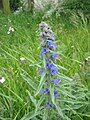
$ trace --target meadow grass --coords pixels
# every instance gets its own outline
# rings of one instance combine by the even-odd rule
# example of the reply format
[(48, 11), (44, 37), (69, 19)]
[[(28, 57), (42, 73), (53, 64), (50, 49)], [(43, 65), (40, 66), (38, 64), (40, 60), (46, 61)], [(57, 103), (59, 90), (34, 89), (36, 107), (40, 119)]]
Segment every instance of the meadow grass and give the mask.
[[(5, 78), (5, 83), (1, 84), (0, 85), (0, 119), (3, 120), (20, 120), (21, 118), (35, 109), (35, 107), (33, 103), (30, 99), (28, 95), (28, 90), (33, 95), (35, 95), (35, 92), (39, 84), (40, 78), (38, 74), (39, 67), (41, 66), (41, 62), (39, 58), (40, 50), (40, 41), (38, 35), (39, 35), (38, 30), (38, 26), (42, 19), (42, 15), (40, 14), (36, 14), (35, 16), (31, 16), (30, 13), (22, 13), (18, 15), (14, 15), (12, 14), (9, 16), (4, 15), (0, 12), (0, 76), (4, 76)], [(46, 22), (50, 24), (55, 34), (58, 47), (59, 58), (57, 62), (60, 67), (62, 66), (62, 67), (59, 71), (60, 73), (65, 75), (76, 81), (81, 82), (78, 86), (83, 93), (90, 90), (90, 65), (89, 61), (86, 60), (90, 54), (90, 35), (89, 24), (85, 26), (83, 24), (76, 27), (72, 26), (66, 19), (66, 21), (61, 18), (58, 20), (52, 17), (50, 18), (45, 20)], [(81, 111), (81, 107), (78, 105), (77, 107), (77, 112), (76, 114), (74, 110), (70, 110), (78, 117), (73, 116), (73, 120), (84, 120), (88, 120), (90, 119), (89, 110), (89, 104), (86, 104), (86, 109), (84, 105), (83, 108), (84, 110)], [(69, 90), (64, 90), (62, 85), (66, 82), (62, 82), (61, 88), (62, 88), (61, 94), (63, 99), (59, 99), (63, 102), (67, 100), (70, 102), (69, 99), (65, 98), (65, 95), (68, 94)], [(13, 27), (14, 28), (14, 32), (9, 34), (7, 34), (9, 25)], [(76, 97), (81, 99), (82, 97), (80, 91), (79, 91)], [(41, 115), (38, 117), (31, 120), (38, 120), (42, 119)], [(88, 92), (86, 97), (87, 102), (87, 98), (90, 102), (90, 98), (88, 98), (87, 97), (88, 96), (90, 97), (90, 93)], [(25, 57), (25, 61), (21, 61), (20, 59), (21, 57)], [(64, 109), (64, 104), (60, 106)], [(12, 20), (9, 24), (8, 19)], [(35, 98), (37, 100), (39, 99), (36, 95)], [(30, 119), (25, 119), (28, 120)]]

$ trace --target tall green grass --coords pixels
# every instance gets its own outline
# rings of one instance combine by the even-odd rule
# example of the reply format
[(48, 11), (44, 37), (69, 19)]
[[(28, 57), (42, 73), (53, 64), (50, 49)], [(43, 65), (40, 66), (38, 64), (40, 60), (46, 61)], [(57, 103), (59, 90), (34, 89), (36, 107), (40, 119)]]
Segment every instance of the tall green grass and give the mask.
[[(0, 85), (0, 119), (3, 120), (20, 120), (21, 118), (25, 120), (29, 120), (31, 116), (33, 120), (42, 120), (42, 113), (39, 113), (39, 108), (36, 118), (35, 113), (33, 118), (32, 113), (35, 109), (35, 108), (32, 98), (38, 102), (39, 98), (39, 96), (34, 96), (40, 80), (40, 76), (38, 74), (38, 69), (41, 65), (41, 61), (39, 60), (40, 46), (40, 41), (38, 36), (39, 34), (37, 30), (38, 30), (38, 24), (41, 22), (42, 18), (42, 14), (36, 14), (35, 16), (31, 16), (30, 13), (22, 13), (18, 15), (15, 15), (11, 14), (10, 16), (6, 16), (1, 13), (0, 14), (0, 76), (4, 76), (5, 78), (5, 83), (1, 84)], [(56, 16), (53, 16), (45, 20), (46, 22), (50, 24), (55, 34), (58, 46), (59, 56), (60, 56), (58, 62), (57, 60), (58, 65), (62, 66), (64, 68), (59, 70), (62, 81), (60, 85), (59, 84), (58, 89), (60, 92), (60, 97), (58, 100), (60, 108), (65, 116), (66, 114), (65, 119), (80, 120), (89, 120), (90, 118), (90, 110), (89, 112), (90, 106), (90, 91), (89, 93), (90, 87), (90, 73), (89, 62), (90, 60), (86, 61), (86, 59), (90, 54), (90, 34), (89, 25), (84, 26), (83, 24), (76, 27), (74, 27), (69, 23), (67, 19), (61, 18), (59, 20), (54, 17)], [(8, 19), (12, 20), (11, 21), (10, 26), (14, 27), (15, 31), (9, 35), (7, 34), (8, 30)], [(61, 118), (56, 118), (56, 113), (52, 114), (51, 115), (52, 120), (60, 119)], [(72, 79), (73, 79), (73, 82), (67, 80), (66, 76), (67, 76)], [(20, 57), (24, 57), (26, 61), (20, 61)]]

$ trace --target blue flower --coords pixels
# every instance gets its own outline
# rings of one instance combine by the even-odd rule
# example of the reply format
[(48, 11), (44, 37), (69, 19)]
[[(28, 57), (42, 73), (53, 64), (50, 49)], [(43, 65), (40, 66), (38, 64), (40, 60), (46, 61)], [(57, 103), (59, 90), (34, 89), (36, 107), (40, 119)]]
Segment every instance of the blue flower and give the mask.
[(56, 48), (56, 43), (53, 43), (53, 47)]
[(58, 97), (58, 90), (54, 90), (54, 95), (57, 99)]
[(46, 48), (42, 48), (42, 52), (45, 53), (49, 52), (48, 51)]
[(51, 91), (47, 88), (42, 89), (40, 90), (40, 94), (45, 93), (43, 92), (48, 93)]
[(50, 107), (51, 105), (51, 103), (50, 102), (46, 102), (46, 106)]
[(46, 68), (49, 68), (51, 63), (50, 62), (46, 62)]
[(43, 54), (41, 52), (39, 57), (42, 58), (43, 58)]
[(44, 92), (49, 93), (50, 91), (48, 88), (44, 88)]
[(54, 75), (58, 72), (58, 68), (54, 66), (54, 67), (51, 68), (51, 74)]
[(58, 58), (58, 54), (52, 54), (52, 56), (51, 54), (52, 58), (57, 59)]
[(47, 80), (46, 83), (47, 86), (49, 84)]
[(44, 68), (40, 68), (39, 74), (42, 74), (44, 72)]
[(42, 94), (44, 91), (45, 90), (40, 90), (40, 94)]
[(49, 65), (50, 69), (53, 67), (56, 67), (52, 64)]
[(52, 41), (48, 41), (47, 45), (48, 43), (48, 47), (51, 47), (52, 45)]
[(55, 38), (53, 34), (51, 34), (51, 36), (47, 39), (50, 40), (54, 40), (54, 38)]
[(50, 68), (51, 74), (54, 75), (58, 72), (58, 68), (53, 65), (52, 63), (48, 62), (46, 64), (46, 68)]
[(55, 84), (55, 85), (59, 83), (60, 81), (60, 79), (58, 78), (54, 80), (51, 81)]

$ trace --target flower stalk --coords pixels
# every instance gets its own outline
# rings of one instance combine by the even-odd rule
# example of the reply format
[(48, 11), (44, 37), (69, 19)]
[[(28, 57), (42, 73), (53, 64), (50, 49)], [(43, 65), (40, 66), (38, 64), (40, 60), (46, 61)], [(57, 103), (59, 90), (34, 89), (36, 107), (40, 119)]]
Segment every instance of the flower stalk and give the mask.
[(44, 66), (40, 68), (39, 74), (41, 75), (45, 73), (46, 73), (45, 76), (45, 82), (42, 89), (41, 89), (40, 93), (41, 95), (44, 94), (46, 96), (45, 105), (47, 107), (51, 109), (51, 108), (55, 108), (54, 100), (56, 97), (57, 99), (59, 94), (58, 91), (55, 87), (60, 81), (60, 79), (56, 77), (56, 76), (58, 72), (58, 68), (56, 66), (56, 61), (58, 58), (58, 54), (54, 53), (56, 52), (56, 48), (57, 46), (55, 40), (54, 34), (50, 27), (51, 26), (48, 26), (45, 22), (41, 22), (39, 26), (40, 32), (41, 48), (42, 46), (40, 54), (39, 58), (40, 57), (42, 59), (43, 65)]
[(46, 106), (50, 107), (53, 106), (52, 104), (52, 100), (51, 102), (50, 97), (51, 93), (50, 88), (54, 87), (54, 91), (53, 93), (55, 98), (58, 98), (58, 90), (56, 90), (54, 86), (58, 84), (60, 81), (60, 79), (55, 77), (57, 76), (56, 75), (58, 71), (58, 69), (55, 64), (56, 63), (56, 59), (58, 59), (58, 54), (55, 53), (56, 47), (56, 42), (53, 40), (55, 39), (54, 34), (50, 27), (51, 26), (48, 26), (45, 22), (41, 22), (40, 26), (39, 24), (40, 32), (40, 37), (42, 49), (41, 48), (40, 58), (43, 59), (44, 67), (45, 68), (40, 68), (40, 69), (39, 73), (42, 74), (45, 72), (46, 72), (46, 82), (45, 84), (47, 85), (43, 85), (47, 88), (43, 88), (40, 92), (42, 93), (40, 94), (45, 93), (47, 93), (45, 94), (49, 97), (48, 98), (46, 102)]

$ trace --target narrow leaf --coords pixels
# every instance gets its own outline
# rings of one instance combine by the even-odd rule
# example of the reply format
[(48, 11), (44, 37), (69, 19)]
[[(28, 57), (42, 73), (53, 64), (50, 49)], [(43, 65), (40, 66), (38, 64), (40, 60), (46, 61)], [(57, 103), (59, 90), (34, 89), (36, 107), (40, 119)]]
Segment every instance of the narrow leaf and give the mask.
[(32, 102), (33, 102), (35, 106), (36, 108), (36, 100), (27, 89), (27, 92)]
[(26, 81), (27, 81), (27, 82), (34, 90), (38, 89), (36, 87), (36, 85), (33, 81), (32, 79), (31, 81), (31, 79), (27, 77), (22, 74), (21, 73), (22, 78)]
[(41, 90), (44, 83), (45, 83), (45, 79), (44, 78), (46, 74), (47, 73), (43, 73), (41, 78), (40, 83), (36, 92), (35, 97), (39, 92), (40, 94), (40, 90)]
[(35, 111), (37, 112), (39, 110), (40, 106), (44, 100), (46, 98), (43, 96), (41, 96), (39, 101), (38, 102), (36, 106), (36, 110)]
[(48, 113), (47, 106), (44, 110), (43, 120), (47, 120), (48, 116)]
[(36, 116), (41, 114), (41, 112), (39, 111), (36, 113), (33, 111), (27, 114), (27, 115), (20, 119), (23, 120), (29, 120), (35, 118)]

